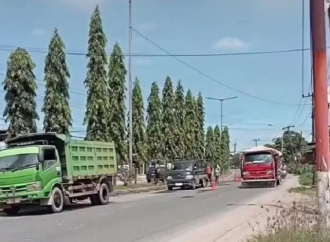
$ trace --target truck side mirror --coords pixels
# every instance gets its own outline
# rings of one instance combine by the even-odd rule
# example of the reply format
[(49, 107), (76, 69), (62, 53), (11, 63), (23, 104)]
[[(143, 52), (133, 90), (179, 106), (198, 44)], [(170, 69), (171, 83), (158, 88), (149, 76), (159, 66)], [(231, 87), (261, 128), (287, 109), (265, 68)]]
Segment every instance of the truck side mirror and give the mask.
[(41, 153), (39, 154), (38, 155), (38, 159), (40, 163), (44, 162), (44, 155), (45, 154)]

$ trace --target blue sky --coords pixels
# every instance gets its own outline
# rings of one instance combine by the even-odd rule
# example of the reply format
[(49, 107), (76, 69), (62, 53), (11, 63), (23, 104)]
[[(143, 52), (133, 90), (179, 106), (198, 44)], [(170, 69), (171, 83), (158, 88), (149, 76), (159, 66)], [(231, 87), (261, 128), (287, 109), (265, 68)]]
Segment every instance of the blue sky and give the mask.
[[(302, 52), (279, 54), (231, 56), (203, 57), (181, 57), (185, 62), (222, 83), (259, 98), (283, 103), (288, 105), (280, 105), (255, 99), (221, 85), (190, 69), (171, 57), (133, 57), (132, 75), (140, 77), (145, 99), (149, 94), (151, 82), (157, 81), (162, 89), (166, 75), (170, 76), (174, 82), (181, 80), (186, 91), (189, 87), (196, 96), (200, 90), (205, 97), (224, 97), (237, 96), (238, 99), (224, 102), (224, 123), (229, 125), (232, 144), (236, 142), (238, 149), (254, 146), (253, 138), (259, 138), (261, 143), (266, 143), (281, 133), (277, 127), (268, 127), (269, 123), (279, 127), (293, 124), (309, 138), (311, 122), (308, 117), (310, 113), (310, 100), (304, 98), (302, 106), (296, 106), (300, 103), (302, 91)], [(300, 49), (302, 40), (301, 0), (245, 0), (133, 0), (133, 27), (169, 52), (179, 54), (226, 53)], [(96, 4), (100, 5), (104, 27), (108, 40), (108, 53), (117, 40), (122, 47), (124, 52), (128, 53), (128, 0), (64, 0), (48, 1), (34, 0), (34, 5), (27, 1), (12, 0), (10, 1), (0, 0), (0, 46), (18, 46), (30, 48), (47, 49), (53, 29), (57, 27), (66, 45), (68, 51), (86, 51), (90, 16)], [(68, 56), (67, 59), (71, 74), (71, 99), (74, 121), (74, 130), (83, 130), (82, 123), (86, 98), (83, 83), (85, 78), (87, 59), (83, 56)], [(40, 111), (44, 93), (43, 70), (45, 53), (31, 53), (36, 65), (35, 73), (38, 79), (38, 108)], [(133, 34), (133, 53), (165, 54), (137, 34)], [(220, 123), (220, 103), (205, 99), (206, 117), (206, 125), (215, 125)], [(310, 52), (304, 52), (305, 62), (304, 75), (305, 81), (305, 95), (310, 89)], [(4, 73), (9, 52), (0, 50), (0, 73)], [(309, 25), (307, 4), (306, 0), (305, 36), (305, 47), (309, 49)], [(4, 102), (0, 103), (0, 113), (4, 108)], [(0, 120), (0, 128), (5, 126)], [(43, 124), (41, 115), (40, 126)], [(1, 100), (4, 94), (0, 92)]]

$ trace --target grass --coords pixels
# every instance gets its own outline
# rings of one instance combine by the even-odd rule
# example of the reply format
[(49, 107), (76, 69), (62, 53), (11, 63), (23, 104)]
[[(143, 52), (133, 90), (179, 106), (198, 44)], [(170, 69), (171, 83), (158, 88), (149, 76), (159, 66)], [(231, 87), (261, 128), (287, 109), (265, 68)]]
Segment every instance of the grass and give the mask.
[[(267, 223), (265, 231), (257, 235), (250, 238), (247, 242), (330, 242), (330, 230), (321, 235), (318, 231), (316, 224), (317, 225), (318, 216), (316, 208), (316, 204), (315, 200), (316, 196), (316, 191), (314, 186), (312, 186), (312, 171), (305, 171), (300, 174), (299, 182), (303, 186), (296, 187), (289, 189), (289, 192), (301, 194), (303, 200), (299, 203), (295, 202), (288, 208), (282, 207), (277, 210), (276, 215), (270, 215), (267, 219)], [(251, 226), (253, 231), (256, 230)]]
[(298, 187), (294, 187), (289, 189), (289, 192), (292, 193), (299, 193), (305, 195), (315, 195), (316, 191), (315, 187), (309, 186), (300, 186)]
[[(318, 232), (316, 224), (317, 224), (317, 213), (315, 208), (312, 208), (302, 204), (293, 203), (290, 208), (283, 208), (278, 211), (275, 216), (269, 216), (267, 219), (266, 231), (250, 238), (247, 242), (330, 242), (330, 233), (328, 232), (324, 235), (321, 236)], [(304, 189), (297, 189), (298, 191), (302, 191)]]

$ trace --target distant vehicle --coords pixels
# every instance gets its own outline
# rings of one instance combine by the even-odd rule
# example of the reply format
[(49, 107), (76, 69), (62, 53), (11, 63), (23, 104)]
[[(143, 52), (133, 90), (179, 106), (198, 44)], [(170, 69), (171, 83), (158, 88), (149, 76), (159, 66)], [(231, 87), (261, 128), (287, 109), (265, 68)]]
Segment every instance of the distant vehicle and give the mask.
[(206, 172), (206, 164), (204, 161), (192, 160), (181, 160), (177, 161), (174, 161), (170, 170), (167, 177), (167, 184), (168, 190), (172, 190), (175, 187), (180, 187), (181, 189), (185, 187), (190, 187), (191, 189), (195, 189), (198, 187), (206, 187), (208, 184), (208, 178)]
[(16, 215), (22, 207), (32, 205), (48, 207), (51, 212), (56, 213), (62, 212), (65, 204), (69, 204), (76, 200), (84, 200), (89, 198), (93, 205), (104, 205), (108, 203), (109, 197), (113, 189), (112, 181), (117, 172), (117, 163), (116, 159), (115, 146), (113, 142), (109, 142), (74, 140), (67, 136), (53, 133), (39, 133), (35, 134), (24, 135), (8, 140), (6, 149), (0, 151), (0, 207), (7, 215)]
[[(155, 177), (155, 167), (153, 166), (149, 166), (147, 171), (146, 174), (146, 179), (148, 183), (152, 183), (150, 182), (154, 181)], [(160, 175), (159, 180), (160, 181), (164, 183), (166, 179), (167, 172), (167, 168), (165, 166), (161, 165), (159, 168)]]
[(267, 183), (275, 187), (276, 186), (281, 184), (282, 176), (281, 172), (282, 162), (282, 153), (275, 149), (263, 146), (259, 146), (243, 151), (241, 162), (241, 169), (242, 187), (248, 184), (255, 183)]

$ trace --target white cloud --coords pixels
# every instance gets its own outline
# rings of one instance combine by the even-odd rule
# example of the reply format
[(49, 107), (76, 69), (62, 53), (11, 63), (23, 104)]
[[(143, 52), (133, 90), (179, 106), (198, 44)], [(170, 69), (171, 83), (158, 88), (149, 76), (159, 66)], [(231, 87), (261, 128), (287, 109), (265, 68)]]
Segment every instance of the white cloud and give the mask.
[(139, 58), (134, 60), (134, 64), (138, 66), (149, 66), (153, 64), (152, 60), (145, 58)]
[(137, 24), (136, 29), (140, 32), (146, 33), (147, 32), (153, 31), (157, 26), (157, 24), (153, 22), (147, 22), (143, 23)]
[(243, 41), (238, 38), (232, 37), (224, 37), (219, 40), (214, 44), (214, 48), (218, 49), (229, 50), (238, 50), (245, 49), (249, 46), (248, 45), (247, 43)]
[(111, 0), (60, 0), (60, 3), (64, 4), (77, 10), (92, 12), (96, 6), (97, 5), (101, 6), (110, 1)]
[(36, 28), (37, 29), (33, 29), (31, 33), (34, 35), (37, 35), (42, 36), (46, 34), (46, 31), (42, 29)]

